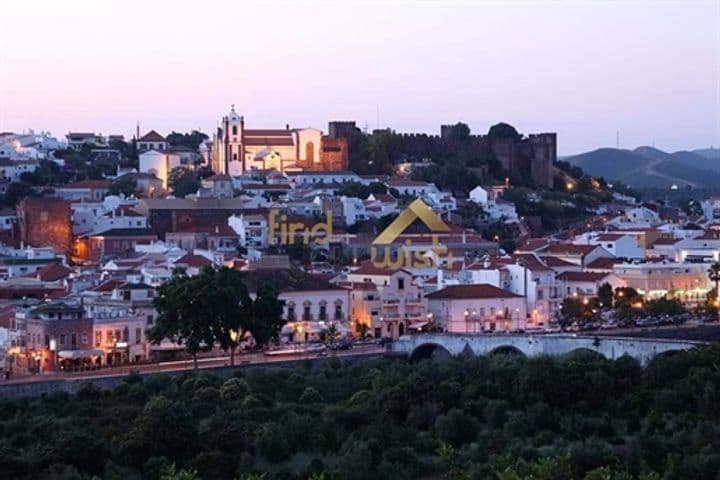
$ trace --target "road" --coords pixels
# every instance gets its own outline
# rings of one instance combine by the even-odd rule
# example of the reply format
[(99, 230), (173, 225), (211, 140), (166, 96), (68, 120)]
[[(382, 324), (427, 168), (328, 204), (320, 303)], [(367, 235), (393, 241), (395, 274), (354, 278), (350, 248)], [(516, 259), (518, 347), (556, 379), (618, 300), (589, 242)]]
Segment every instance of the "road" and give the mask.
[[(7, 380), (0, 380), (0, 385), (9, 384), (39, 382), (58, 380), (89, 380), (101, 378), (124, 376), (132, 372), (145, 373), (161, 373), (189, 371), (193, 370), (193, 364), (192, 360), (175, 361), (146, 364), (128, 365), (115, 368), (109, 368), (96, 371), (76, 372), (63, 372), (17, 377)], [(249, 354), (235, 354), (235, 366), (240, 367), (250, 365), (254, 365), (282, 363), (308, 359), (315, 359), (324, 357), (315, 353), (305, 353), (274, 356), (267, 356), (262, 353), (253, 353)], [(343, 351), (327, 351), (326, 357), (368, 356), (379, 355), (386, 351), (383, 347), (375, 345), (355, 345), (352, 349)], [(230, 356), (224, 355), (219, 357), (203, 358), (198, 358), (198, 369), (209, 369), (230, 366)]]

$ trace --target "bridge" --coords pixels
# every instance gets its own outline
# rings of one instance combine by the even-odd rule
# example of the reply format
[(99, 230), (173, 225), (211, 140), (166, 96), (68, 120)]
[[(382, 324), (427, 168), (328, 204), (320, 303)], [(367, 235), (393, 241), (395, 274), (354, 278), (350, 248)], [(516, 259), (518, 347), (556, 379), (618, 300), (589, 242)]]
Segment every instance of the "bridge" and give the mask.
[(638, 360), (645, 366), (651, 358), (658, 355), (675, 353), (706, 344), (706, 342), (685, 340), (598, 336), (590, 336), (567, 334), (472, 334), (438, 333), (436, 334), (419, 334), (402, 336), (392, 344), (390, 353), (414, 360), (426, 358), (440, 358), (465, 354), (483, 355), (498, 353), (518, 353), (526, 356), (549, 355), (561, 355), (577, 351), (592, 351), (608, 359), (614, 359), (628, 355)]

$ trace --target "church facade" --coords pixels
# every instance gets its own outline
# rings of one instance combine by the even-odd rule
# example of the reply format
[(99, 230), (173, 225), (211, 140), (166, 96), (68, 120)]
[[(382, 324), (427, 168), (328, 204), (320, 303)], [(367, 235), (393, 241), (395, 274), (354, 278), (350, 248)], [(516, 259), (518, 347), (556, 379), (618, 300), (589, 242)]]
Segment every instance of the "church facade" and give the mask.
[(320, 130), (310, 128), (290, 129), (288, 125), (285, 129), (249, 129), (245, 127), (244, 117), (237, 114), (233, 106), (229, 114), (223, 117), (213, 137), (212, 160), (212, 170), (219, 174), (240, 175), (253, 169), (267, 169), (274, 168), (280, 172), (291, 171), (341, 171), (347, 169), (348, 159), (347, 141), (343, 138), (332, 138), (323, 134)]

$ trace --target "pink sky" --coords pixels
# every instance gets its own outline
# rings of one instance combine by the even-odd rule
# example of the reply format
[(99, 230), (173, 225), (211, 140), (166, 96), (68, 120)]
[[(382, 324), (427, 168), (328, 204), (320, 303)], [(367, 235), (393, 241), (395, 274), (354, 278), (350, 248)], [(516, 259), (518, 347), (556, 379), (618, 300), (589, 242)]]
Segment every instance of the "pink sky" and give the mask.
[(499, 120), (514, 124), (520, 132), (557, 131), (562, 155), (614, 144), (619, 129), (623, 148), (649, 144), (671, 150), (720, 145), (720, 4), (719, 0), (664, 2), (443, 2), (175, 1), (11, 1), (0, 6), (0, 130), (48, 130), (60, 137), (69, 130), (132, 134), (139, 119), (143, 131), (155, 129), (162, 133), (199, 128), (209, 133), (233, 102), (250, 127), (312, 126), (325, 130), (329, 119), (351, 119), (375, 129), (379, 108), (379, 124), (403, 131), (439, 132), (439, 124), (461, 120), (480, 133)]

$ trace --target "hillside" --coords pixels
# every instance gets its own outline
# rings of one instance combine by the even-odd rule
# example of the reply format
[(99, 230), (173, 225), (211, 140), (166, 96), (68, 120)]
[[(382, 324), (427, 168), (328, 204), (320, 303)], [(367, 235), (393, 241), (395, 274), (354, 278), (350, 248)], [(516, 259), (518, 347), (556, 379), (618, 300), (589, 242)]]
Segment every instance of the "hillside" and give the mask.
[(695, 151), (682, 151), (669, 153), (647, 145), (632, 150), (604, 148), (563, 159), (580, 167), (591, 175), (604, 177), (608, 181), (621, 181), (636, 188), (668, 188), (672, 185), (688, 186), (696, 188), (713, 187), (720, 184), (720, 157), (713, 156), (718, 150), (710, 149)]

